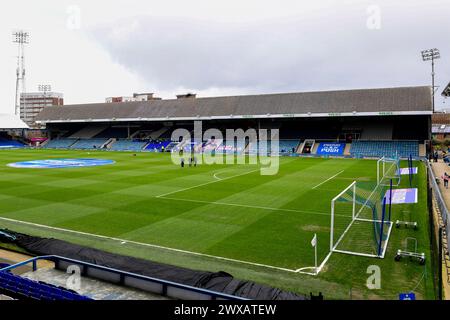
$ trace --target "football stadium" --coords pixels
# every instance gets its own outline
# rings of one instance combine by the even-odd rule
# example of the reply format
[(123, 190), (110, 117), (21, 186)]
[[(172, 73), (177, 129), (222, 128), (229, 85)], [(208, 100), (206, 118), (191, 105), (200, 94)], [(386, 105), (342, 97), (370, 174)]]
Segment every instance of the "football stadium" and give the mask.
[[(431, 142), (432, 88), (428, 86), (404, 87), (213, 97), (204, 98), (189, 94), (172, 99), (59, 106), (44, 108), (35, 121), (46, 128), (39, 137), (16, 129), (3, 130), (0, 146), (0, 237), (4, 263), (0, 267), (0, 291), (6, 296), (41, 300), (64, 299), (275, 299), (399, 299), (399, 294), (413, 295), (417, 299), (437, 299), (442, 295), (443, 251), (442, 235), (446, 209), (428, 156), (433, 153)], [(82, 287), (65, 289), (66, 279), (76, 265), (81, 271)]]
[(123, 0), (31, 1), (19, 0), (5, 3), (1, 26), (0, 87), (3, 93), (0, 114), (0, 315), (5, 318), (8, 306), (15, 318), (26, 312), (47, 317), (92, 317), (95, 311), (126, 319), (137, 314), (153, 319), (287, 319), (330, 312), (334, 318), (342, 307), (346, 316), (379, 317), (397, 312), (405, 319), (418, 308), (436, 313), (444, 300), (450, 300), (450, 125), (448, 52), (449, 4), (444, 0), (376, 1), (243, 1)]

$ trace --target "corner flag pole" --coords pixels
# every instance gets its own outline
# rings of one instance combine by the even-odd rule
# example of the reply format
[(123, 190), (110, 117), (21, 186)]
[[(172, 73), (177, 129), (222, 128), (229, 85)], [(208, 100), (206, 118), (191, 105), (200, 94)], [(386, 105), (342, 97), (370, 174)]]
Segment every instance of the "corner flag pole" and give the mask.
[(317, 272), (318, 263), (317, 258), (317, 242), (316, 240), (315, 251), (315, 266)]
[(315, 269), (317, 273), (318, 264), (317, 259), (317, 242), (318, 244), (317, 238), (317, 234), (314, 234), (314, 236), (312, 240), (311, 239), (311, 244), (314, 248), (315, 254)]

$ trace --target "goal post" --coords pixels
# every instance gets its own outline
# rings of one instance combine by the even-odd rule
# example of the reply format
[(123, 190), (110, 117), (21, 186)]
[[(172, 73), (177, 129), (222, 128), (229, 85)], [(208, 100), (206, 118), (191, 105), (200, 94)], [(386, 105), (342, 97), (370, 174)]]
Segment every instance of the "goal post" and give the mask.
[[(331, 216), (330, 239), (330, 251), (333, 251), (335, 248), (335, 244), (341, 240), (340, 237), (342, 237), (342, 233), (339, 232), (340, 224), (337, 220), (340, 220), (340, 218), (336, 218), (336, 214), (337, 209), (336, 202), (346, 199), (352, 201), (345, 201), (351, 205), (346, 206), (345, 210), (348, 216), (353, 220), (356, 214), (355, 209), (356, 211), (356, 198), (355, 200), (356, 192), (356, 181), (351, 184), (338, 195), (332, 199), (331, 204)], [(335, 232), (339, 237), (335, 243), (335, 240)], [(338, 208), (340, 212), (342, 211), (342, 208)], [(342, 214), (338, 213), (340, 215)]]
[(331, 201), (330, 249), (330, 251), (362, 256), (383, 258), (385, 253), (392, 227), (392, 223), (389, 216), (386, 211), (386, 207), (388, 206), (386, 194), (388, 188), (380, 184), (361, 182), (354, 181)]
[(393, 158), (381, 157), (377, 162), (377, 183), (384, 186), (389, 186), (392, 180), (392, 185), (396, 186), (400, 185), (401, 180), (400, 163), (400, 158)]

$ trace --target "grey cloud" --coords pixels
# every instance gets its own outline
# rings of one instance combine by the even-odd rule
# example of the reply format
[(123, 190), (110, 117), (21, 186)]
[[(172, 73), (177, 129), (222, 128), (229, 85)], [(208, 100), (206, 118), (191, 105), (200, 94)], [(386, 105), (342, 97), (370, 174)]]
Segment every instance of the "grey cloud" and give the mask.
[[(445, 40), (449, 29), (448, 13), (420, 7), (413, 10), (404, 10), (400, 7), (382, 7), (382, 24), (380, 30), (369, 30), (366, 26), (366, 6), (361, 5), (348, 10), (344, 9), (311, 17), (246, 23), (222, 23), (210, 21), (175, 18), (159, 18), (148, 16), (138, 16), (132, 19), (117, 21), (114, 25), (104, 26), (91, 30), (91, 34), (105, 49), (116, 62), (124, 66), (161, 90), (170, 91), (180, 87), (193, 88), (200, 91), (212, 88), (244, 88), (250, 92), (274, 92), (347, 88), (421, 85), (429, 83), (429, 66), (420, 60), (420, 50), (430, 47), (439, 47), (443, 57), (450, 56), (450, 43)], [(442, 85), (448, 82), (448, 71), (441, 69)]]

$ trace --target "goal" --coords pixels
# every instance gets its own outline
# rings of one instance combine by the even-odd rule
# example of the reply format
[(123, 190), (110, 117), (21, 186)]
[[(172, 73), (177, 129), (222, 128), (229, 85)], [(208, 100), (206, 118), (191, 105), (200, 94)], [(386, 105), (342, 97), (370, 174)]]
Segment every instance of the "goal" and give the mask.
[(384, 258), (392, 227), (392, 223), (390, 220), (390, 209), (385, 196), (388, 189), (385, 185), (363, 182), (358, 182), (354, 181), (331, 201), (330, 251), (362, 256)]
[(381, 157), (377, 162), (377, 183), (385, 186), (389, 186), (392, 180), (392, 186), (396, 186), (400, 185), (401, 179), (400, 164), (400, 160), (397, 158), (393, 158)]

